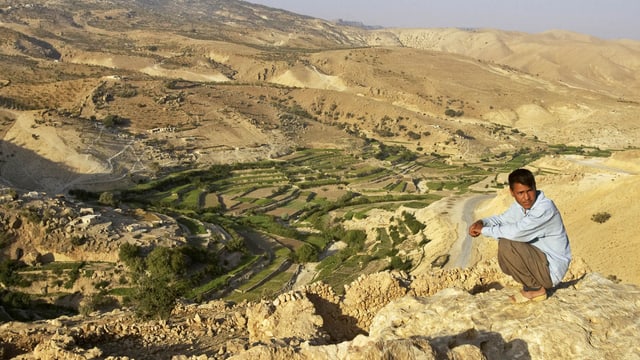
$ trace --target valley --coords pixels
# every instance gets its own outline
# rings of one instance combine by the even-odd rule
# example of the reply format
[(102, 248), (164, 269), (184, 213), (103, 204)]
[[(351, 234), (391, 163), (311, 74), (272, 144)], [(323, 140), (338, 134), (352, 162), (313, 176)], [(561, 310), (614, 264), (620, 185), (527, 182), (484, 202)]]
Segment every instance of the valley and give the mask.
[[(434, 29), (363, 29), (310, 18), (241, 1), (197, 1), (189, 3), (108, 0), (79, 2), (37, 1), (27, 4), (0, 0), (0, 234), (1, 286), (0, 322), (31, 321), (132, 310), (141, 319), (164, 319), (191, 306), (238, 307), (281, 300), (310, 287), (319, 295), (349, 300), (349, 292), (370, 286), (360, 281), (388, 275), (404, 285), (431, 276), (495, 279), (482, 265), (495, 257), (496, 243), (465, 235), (471, 221), (504, 210), (512, 200), (507, 190), (506, 174), (523, 166), (534, 171), (540, 188), (556, 202), (566, 224), (577, 263), (574, 278), (588, 269), (617, 284), (640, 285), (640, 265), (632, 261), (640, 246), (633, 224), (639, 205), (631, 200), (640, 192), (640, 44), (632, 41), (607, 41), (558, 31), (534, 35), (492, 30)], [(344, 334), (331, 334), (331, 341), (351, 340), (374, 316), (349, 309), (360, 313), (345, 321)], [(464, 285), (470, 291), (489, 292), (489, 283)], [(240, 315), (225, 313), (228, 321), (246, 330)], [(225, 343), (215, 338), (207, 347)]]

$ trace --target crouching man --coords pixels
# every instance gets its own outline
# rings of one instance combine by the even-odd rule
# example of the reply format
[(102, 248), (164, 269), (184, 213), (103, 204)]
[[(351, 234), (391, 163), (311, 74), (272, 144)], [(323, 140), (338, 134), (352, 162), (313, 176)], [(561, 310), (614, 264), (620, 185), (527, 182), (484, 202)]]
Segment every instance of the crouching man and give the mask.
[(522, 290), (510, 298), (514, 302), (541, 301), (547, 299), (547, 290), (555, 286), (561, 281), (568, 269), (571, 259), (571, 252), (568, 237), (560, 214), (553, 201), (545, 196), (543, 192), (536, 189), (535, 177), (528, 169), (517, 169), (508, 175), (510, 192), (515, 201), (504, 213), (478, 220), (469, 227), (469, 236), (476, 237), (481, 235), (498, 239), (498, 260), (501, 270), (512, 277), (523, 286)]

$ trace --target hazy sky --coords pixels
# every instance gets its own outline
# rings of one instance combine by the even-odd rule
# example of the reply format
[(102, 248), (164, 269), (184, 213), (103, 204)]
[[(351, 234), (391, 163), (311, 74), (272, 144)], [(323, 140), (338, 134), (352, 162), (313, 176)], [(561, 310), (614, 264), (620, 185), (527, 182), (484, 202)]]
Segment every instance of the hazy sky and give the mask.
[(618, 39), (623, 38), (640, 40), (640, 0), (439, 0), (435, 1), (429, 0), (247, 0), (252, 3), (260, 4), (327, 20), (334, 20), (338, 19), (361, 22), (367, 25), (379, 25), (389, 27), (404, 27), (427, 28), (450, 27), (488, 28), (536, 33), (548, 30), (566, 30), (595, 36), (606, 39)]

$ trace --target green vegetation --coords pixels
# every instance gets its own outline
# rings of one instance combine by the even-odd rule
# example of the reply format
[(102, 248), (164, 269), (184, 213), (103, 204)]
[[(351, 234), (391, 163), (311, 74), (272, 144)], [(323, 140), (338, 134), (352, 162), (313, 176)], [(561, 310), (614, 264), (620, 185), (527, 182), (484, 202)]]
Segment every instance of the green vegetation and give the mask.
[[(423, 233), (426, 226), (415, 218), (411, 210), (403, 211), (386, 225), (375, 230), (375, 240), (363, 230), (345, 228), (342, 222), (368, 218), (373, 210), (422, 209), (441, 197), (470, 191), (470, 186), (500, 172), (508, 172), (546, 155), (544, 151), (525, 148), (484, 159), (478, 164), (454, 165), (447, 157), (435, 154), (419, 157), (402, 145), (386, 145), (374, 140), (365, 140), (364, 150), (355, 156), (336, 149), (301, 149), (280, 159), (180, 171), (129, 188), (96, 193), (79, 190), (70, 191), (81, 200), (107, 206), (119, 205), (165, 214), (175, 219), (189, 240), (186, 245), (176, 248), (143, 248), (126, 243), (119, 248), (119, 259), (129, 268), (126, 275), (92, 283), (94, 293), (86, 298), (79, 309), (82, 314), (112, 308), (120, 303), (132, 305), (140, 318), (167, 318), (179, 296), (198, 301), (223, 297), (232, 301), (255, 300), (276, 295), (290, 284), (295, 266), (308, 262), (318, 262), (316, 280), (330, 284), (339, 295), (346, 285), (362, 274), (388, 269), (409, 271), (416, 260), (404, 254), (429, 242), (428, 234)], [(81, 276), (89, 277), (95, 268), (88, 264), (56, 262), (42, 266), (40, 270), (54, 274), (57, 278), (48, 282), (55, 288), (69, 290), (56, 296), (68, 296)], [(5, 262), (0, 265), (0, 281), (15, 288), (45, 279), (20, 267), (19, 263)], [(598, 150), (557, 145), (551, 148), (552, 153), (606, 154)], [(24, 209), (22, 215), (30, 222), (39, 223), (47, 217), (38, 208)], [(18, 305), (32, 301), (15, 292), (4, 294), (6, 303)], [(609, 213), (593, 214), (592, 220), (601, 223), (611, 218)], [(306, 116), (299, 107), (286, 107), (291, 116)], [(328, 251), (327, 247), (335, 242), (346, 244), (339, 250)], [(11, 243), (11, 238), (4, 233), (0, 238), (0, 245)], [(70, 242), (81, 247), (87, 240), (79, 237)], [(458, 137), (469, 137), (460, 131)]]
[[(180, 248), (155, 247), (147, 256), (141, 256), (141, 249), (134, 245), (128, 244), (122, 244), (119, 253), (120, 259), (129, 267), (134, 286), (129, 296), (138, 316), (144, 319), (156, 318), (165, 319), (169, 316), (178, 297), (186, 293), (193, 285), (220, 274), (220, 268), (217, 262), (217, 257), (204, 249), (187, 246)], [(192, 266), (199, 263), (201, 266)]]
[(607, 150), (602, 150), (598, 148), (593, 147), (575, 146), (569, 146), (562, 144), (549, 145), (549, 150), (557, 154), (570, 155), (584, 155), (598, 157), (607, 157), (611, 156), (611, 151)]
[[(14, 260), (3, 260), (0, 264), (0, 283), (4, 284), (0, 292), (0, 305), (13, 319), (21, 321), (30, 321), (45, 318), (54, 318), (63, 315), (73, 315), (72, 311), (64, 307), (48, 303), (38, 294), (30, 294), (15, 289), (25, 288), (31, 286), (33, 281), (39, 280), (44, 276), (40, 273), (34, 273), (33, 268), (26, 266), (21, 262)], [(69, 283), (73, 283), (80, 275), (80, 268), (82, 263), (67, 263), (62, 266), (59, 264), (54, 267), (49, 265), (44, 270), (58, 271), (61, 276), (64, 268), (68, 269), (67, 274), (67, 281), (59, 280), (59, 286)], [(9, 320), (0, 317), (0, 321)], [(60, 297), (68, 294), (60, 293)], [(22, 309), (30, 309), (26, 312)]]
[(305, 243), (297, 249), (295, 251), (292, 256), (292, 259), (296, 262), (300, 263), (313, 262), (317, 262), (319, 253), (315, 245), (309, 243)]
[(407, 212), (403, 212), (402, 214), (405, 224), (412, 234), (415, 235), (426, 227), (426, 225), (418, 221), (417, 220), (413, 214)]
[(21, 274), (17, 271), (25, 266), (22, 263), (15, 260), (7, 260), (0, 261), (0, 282), (6, 286), (13, 286), (26, 287), (30, 285), (30, 282), (20, 275)]
[(450, 108), (445, 110), (444, 114), (449, 117), (459, 117), (464, 115), (464, 111), (462, 110), (458, 110), (450, 109)]
[[(205, 250), (194, 245), (176, 249), (148, 249), (146, 254), (134, 245), (126, 244), (120, 248), (120, 258), (130, 270), (129, 288), (120, 287), (118, 293), (135, 306), (142, 318), (166, 316), (179, 296), (200, 300), (222, 296), (236, 300), (258, 298), (265, 294), (276, 294), (292, 277), (286, 270), (291, 264), (320, 261), (317, 279), (328, 283), (337, 291), (365, 271), (388, 269), (408, 270), (413, 266), (412, 261), (399, 255), (399, 250), (411, 246), (422, 246), (427, 240), (426, 234), (420, 234), (425, 228), (410, 211), (405, 211), (385, 228), (377, 229), (377, 239), (369, 239), (363, 230), (345, 230), (340, 222), (350, 219), (365, 219), (374, 208), (395, 211), (401, 206), (408, 208), (422, 208), (441, 198), (442, 194), (469, 192), (469, 187), (491, 174), (510, 171), (544, 155), (525, 147), (511, 154), (502, 154), (505, 160), (489, 168), (483, 164), (458, 166), (444, 163), (442, 156), (427, 156), (420, 158), (403, 146), (387, 145), (367, 139), (363, 152), (355, 156), (336, 149), (301, 149), (281, 159), (231, 165), (217, 165), (204, 169), (181, 171), (108, 195), (78, 192), (79, 196), (104, 203), (113, 201), (173, 216), (188, 235), (211, 237), (216, 243)], [(428, 193), (418, 193), (415, 179), (404, 175), (408, 167), (412, 174), (420, 174), (429, 189)], [(347, 246), (320, 259), (328, 245), (341, 240)], [(300, 107), (282, 107), (292, 116), (308, 116)], [(211, 225), (223, 229), (225, 234), (211, 233)], [(238, 261), (228, 262), (229, 254), (239, 254)], [(270, 239), (272, 245), (267, 246), (256, 238)], [(369, 162), (365, 159), (382, 160), (378, 162)], [(407, 245), (408, 238), (417, 239)], [(256, 252), (257, 245), (263, 252)]]
[[(401, 146), (388, 146), (371, 140), (367, 156), (387, 161), (392, 168), (371, 166), (359, 158), (334, 149), (313, 150), (301, 149), (281, 161), (265, 161), (232, 165), (218, 165), (205, 169), (180, 172), (115, 193), (119, 202), (171, 215), (191, 235), (207, 235), (206, 223), (216, 224), (232, 237), (221, 242), (212, 252), (212, 257), (221, 258), (232, 252), (243, 252), (243, 261), (232, 266), (218, 266), (217, 271), (195, 274), (152, 271), (149, 258), (142, 255), (141, 250), (130, 244), (123, 245), (120, 250), (120, 258), (129, 268), (136, 292), (128, 298), (141, 309), (140, 315), (144, 317), (150, 314), (163, 315), (162, 308), (171, 306), (173, 296), (187, 296), (196, 300), (223, 293), (233, 280), (259, 263), (267, 262), (262, 271), (254, 274), (240, 286), (241, 295), (235, 294), (235, 298), (250, 298), (267, 283), (274, 288), (276, 280), (289, 281), (287, 277), (279, 274), (285, 261), (300, 263), (318, 261), (320, 254), (330, 242), (341, 240), (348, 244), (348, 251), (341, 251), (342, 264), (362, 263), (359, 252), (366, 251), (366, 233), (354, 230), (346, 231), (327, 221), (327, 214), (347, 210), (356, 218), (364, 218), (371, 209), (384, 208), (392, 211), (405, 203), (417, 207), (426, 206), (440, 197), (433, 194), (419, 194), (413, 190), (409, 181), (395, 180), (385, 187), (386, 194), (380, 194), (378, 180), (397, 176), (393, 167), (414, 162), (416, 155)], [(248, 256), (246, 235), (238, 235), (252, 229), (258, 233), (284, 241), (285, 247), (267, 249), (268, 256)], [(421, 227), (406, 214), (406, 226), (414, 233)], [(104, 195), (80, 194), (102, 202), (113, 201)], [(347, 184), (355, 184), (366, 192), (357, 192), (346, 190)], [(305, 116), (296, 106), (286, 110), (297, 116)], [(321, 232), (316, 235), (299, 229), (311, 226)], [(380, 267), (388, 266), (391, 260), (389, 254), (378, 254), (382, 258), (388, 258)], [(193, 256), (188, 255), (189, 269), (195, 268)], [(400, 268), (407, 267), (394, 259), (393, 267)], [(192, 289), (187, 291), (180, 286), (187, 282)], [(216, 199), (214, 207), (209, 200), (213, 195)], [(162, 289), (153, 288), (152, 284), (162, 284)], [(155, 303), (146, 297), (153, 293)]]
[(102, 121), (103, 125), (107, 127), (111, 127), (122, 126), (129, 122), (129, 120), (117, 115), (107, 115)]
[(88, 297), (84, 303), (79, 308), (79, 313), (86, 316), (92, 312), (98, 310), (106, 310), (117, 307), (118, 303), (117, 299), (114, 297), (109, 295), (103, 291), (101, 291)]
[(599, 212), (592, 215), (591, 220), (598, 223), (603, 223), (607, 221), (611, 218), (611, 214), (607, 212)]

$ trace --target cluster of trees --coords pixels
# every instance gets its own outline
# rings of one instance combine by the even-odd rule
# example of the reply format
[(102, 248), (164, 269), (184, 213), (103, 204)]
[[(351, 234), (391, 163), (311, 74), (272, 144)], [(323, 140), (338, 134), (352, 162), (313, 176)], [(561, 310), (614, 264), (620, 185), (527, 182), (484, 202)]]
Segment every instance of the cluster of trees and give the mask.
[(129, 120), (123, 117), (117, 115), (111, 114), (112, 115), (107, 115), (102, 121), (103, 125), (107, 127), (111, 127), (122, 126), (126, 125), (129, 121)]
[(396, 158), (396, 162), (409, 162), (415, 160), (417, 157), (417, 155), (403, 146), (389, 146), (379, 142), (379, 150), (374, 157), (379, 160), (386, 160), (392, 157)]
[[(221, 270), (215, 255), (204, 249), (188, 246), (178, 248), (156, 247), (145, 256), (141, 247), (132, 244), (126, 243), (119, 248), (119, 259), (126, 264), (130, 271), (130, 277), (134, 286), (134, 290), (130, 300), (134, 306), (137, 316), (144, 319), (158, 318), (165, 319), (169, 317), (177, 299), (188, 292), (188, 290), (202, 281), (220, 274)], [(199, 264), (198, 271), (189, 271), (191, 265)]]

